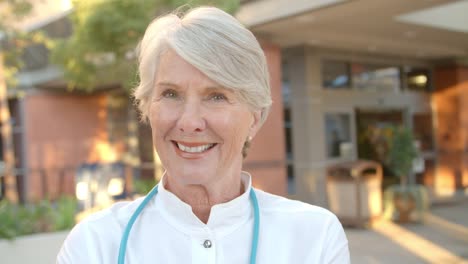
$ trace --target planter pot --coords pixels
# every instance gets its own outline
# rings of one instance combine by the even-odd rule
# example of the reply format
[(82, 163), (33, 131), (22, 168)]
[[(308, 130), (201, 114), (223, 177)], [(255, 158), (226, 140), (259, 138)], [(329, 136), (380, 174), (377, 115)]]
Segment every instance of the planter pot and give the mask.
[(402, 223), (406, 223), (410, 222), (410, 218), (411, 214), (415, 208), (416, 207), (416, 203), (414, 198), (413, 197), (410, 193), (396, 193), (394, 196), (394, 200), (393, 200), (395, 207), (396, 210), (398, 214), (397, 218), (397, 222)]
[(383, 199), (384, 209), (384, 213), (383, 215), (385, 219), (392, 220), (399, 222), (407, 222), (411, 221), (422, 222), (427, 212), (428, 212), (430, 203), (427, 188), (421, 185), (411, 185), (404, 187), (397, 185), (392, 185), (385, 190)]

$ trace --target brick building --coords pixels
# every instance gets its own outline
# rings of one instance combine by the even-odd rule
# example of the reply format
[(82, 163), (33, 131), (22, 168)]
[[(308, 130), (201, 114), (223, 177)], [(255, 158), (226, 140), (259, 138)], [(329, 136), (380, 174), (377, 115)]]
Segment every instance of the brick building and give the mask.
[[(366, 126), (381, 126), (387, 124), (401, 124), (411, 127), (420, 144), (425, 166), (424, 172), (417, 174), (414, 180), (429, 187), (433, 198), (463, 194), (468, 186), (468, 146), (466, 109), (468, 102), (468, 27), (449, 21), (446, 12), (453, 18), (464, 14), (468, 9), (467, 1), (376, 1), (372, 0), (350, 1), (337, 0), (307, 1), (265, 0), (261, 1), (243, 1), (236, 16), (256, 34), (262, 44), (269, 64), (274, 104), (269, 118), (255, 139), (244, 168), (252, 173), (255, 186), (271, 192), (326, 206), (325, 180), (327, 167), (341, 162), (357, 160), (360, 154), (360, 138)], [(20, 187), (24, 199), (36, 199), (48, 193), (66, 192), (74, 193), (74, 168), (84, 162), (122, 160), (128, 151), (126, 140), (129, 133), (127, 122), (130, 105), (117, 86), (110, 86), (91, 94), (68, 93), (65, 89), (66, 85), (60, 78), (60, 70), (45, 61), (33, 63), (20, 76), (21, 89), (26, 92), (24, 97), (12, 99), (18, 121), (16, 138), (18, 166), (24, 168)], [(141, 161), (150, 163), (154, 160), (148, 126), (139, 125), (139, 154)], [(69, 33), (68, 10), (38, 25), (53, 32)], [(42, 54), (40, 48), (35, 49), (34, 54)]]

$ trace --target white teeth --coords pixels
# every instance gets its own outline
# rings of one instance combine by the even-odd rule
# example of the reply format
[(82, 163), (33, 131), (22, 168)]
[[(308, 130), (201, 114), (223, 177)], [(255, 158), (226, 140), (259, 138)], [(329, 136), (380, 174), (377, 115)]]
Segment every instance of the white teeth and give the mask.
[(214, 145), (215, 144), (208, 144), (200, 146), (195, 147), (191, 147), (185, 146), (179, 143), (177, 143), (178, 148), (183, 151), (185, 152), (192, 153), (199, 153), (204, 151), (208, 149)]

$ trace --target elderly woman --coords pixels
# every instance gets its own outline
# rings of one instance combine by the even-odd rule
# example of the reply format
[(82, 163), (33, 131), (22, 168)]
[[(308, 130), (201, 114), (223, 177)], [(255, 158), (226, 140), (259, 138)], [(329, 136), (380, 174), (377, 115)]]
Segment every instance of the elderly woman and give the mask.
[(156, 19), (148, 27), (139, 48), (139, 69), (141, 82), (134, 92), (143, 118), (148, 120), (152, 130), (153, 143), (166, 170), (161, 182), (145, 197), (132, 202), (117, 203), (110, 208), (89, 217), (77, 225), (68, 236), (57, 258), (58, 263), (266, 263), (349, 263), (348, 245), (342, 226), (333, 214), (322, 208), (276, 196), (251, 187), (251, 176), (242, 170), (242, 163), (250, 143), (267, 117), (271, 103), (268, 72), (265, 56), (254, 35), (231, 16), (216, 8), (205, 7), (192, 10), (182, 17), (171, 14)]

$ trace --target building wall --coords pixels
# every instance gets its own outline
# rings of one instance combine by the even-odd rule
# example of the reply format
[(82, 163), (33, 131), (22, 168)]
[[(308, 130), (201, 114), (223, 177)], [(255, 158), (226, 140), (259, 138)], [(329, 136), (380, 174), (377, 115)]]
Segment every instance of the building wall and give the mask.
[(74, 94), (58, 94), (42, 92), (37, 92), (27, 95), (24, 99), (24, 119), (26, 167), (28, 168), (26, 187), (26, 199), (33, 200), (43, 197), (46, 193), (53, 198), (61, 192), (74, 194), (74, 177), (76, 167), (84, 162), (97, 161), (101, 159), (102, 155), (108, 150), (106, 146), (107, 135), (106, 128), (106, 98), (102, 95), (79, 96)]
[[(62, 192), (74, 194), (74, 180), (76, 167), (85, 162), (105, 161), (115, 159), (115, 153), (121, 151), (109, 145), (108, 120), (107, 95), (92, 95), (62, 94), (42, 92), (34, 92), (24, 97), (24, 119), (26, 166), (29, 170), (26, 177), (27, 195), (26, 199), (33, 200), (43, 197), (46, 192), (52, 199)], [(244, 169), (252, 173), (254, 186), (278, 195), (286, 195), (285, 137), (284, 132), (283, 109), (281, 89), (281, 56), (280, 49), (272, 44), (262, 43), (267, 58), (270, 76), (273, 104), (269, 117), (254, 139), (247, 158), (244, 163)]]
[[(373, 55), (360, 54), (334, 50), (320, 49), (309, 47), (299, 47), (285, 51), (283, 55), (288, 64), (288, 72), (291, 89), (291, 106), (293, 141), (294, 166), (296, 191), (295, 198), (311, 203), (323, 206), (327, 206), (326, 180), (328, 167), (341, 162), (357, 160), (357, 144), (356, 109), (361, 108), (373, 110), (401, 109), (405, 114), (407, 123), (411, 126), (412, 115), (420, 113), (431, 113), (430, 95), (424, 93), (408, 92), (392, 90), (373, 90), (362, 91), (353, 89), (331, 90), (322, 88), (322, 59), (331, 59), (393, 65), (401, 65), (401, 60)], [(349, 115), (351, 141), (353, 148), (349, 157), (343, 158), (327, 158), (325, 119), (325, 113), (336, 113)], [(404, 64), (427, 65), (423, 62), (407, 60)]]
[(285, 162), (286, 158), (283, 110), (283, 104), (281, 86), (281, 51), (278, 47), (270, 43), (263, 42), (262, 44), (268, 63), (273, 104), (268, 119), (253, 140), (247, 157), (244, 163), (244, 169), (252, 174), (253, 178), (253, 185), (258, 188), (279, 195), (287, 195), (286, 168)]
[(453, 195), (456, 190), (460, 190), (468, 187), (468, 114), (466, 110), (468, 107), (468, 67), (451, 65), (453, 66), (441, 66), (436, 69), (434, 74), (436, 91), (432, 99), (435, 108), (437, 129), (436, 130), (438, 160), (434, 182), (436, 193), (441, 196)]

